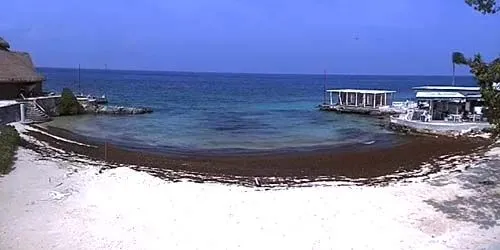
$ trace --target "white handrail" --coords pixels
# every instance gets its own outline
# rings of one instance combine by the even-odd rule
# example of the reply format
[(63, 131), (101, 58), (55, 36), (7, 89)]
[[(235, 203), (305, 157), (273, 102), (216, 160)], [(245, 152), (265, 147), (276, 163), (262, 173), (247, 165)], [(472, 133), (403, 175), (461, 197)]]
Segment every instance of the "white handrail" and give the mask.
[(48, 115), (44, 108), (40, 105), (39, 105), (36, 100), (37, 99), (33, 100), (33, 102), (37, 108), (39, 108), (44, 114)]

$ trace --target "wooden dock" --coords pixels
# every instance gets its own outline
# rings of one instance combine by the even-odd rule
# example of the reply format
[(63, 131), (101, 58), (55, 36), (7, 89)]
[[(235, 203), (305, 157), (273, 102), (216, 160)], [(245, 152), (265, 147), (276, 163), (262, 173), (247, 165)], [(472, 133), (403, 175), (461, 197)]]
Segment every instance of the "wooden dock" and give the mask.
[[(342, 113), (347, 113), (378, 116), (383, 115), (389, 115), (401, 113), (402, 112), (390, 107), (395, 91), (383, 90), (375, 90), (353, 89), (340, 89), (336, 90), (326, 90), (330, 98), (329, 102), (319, 106), (320, 110), (325, 111), (330, 111)], [(334, 95), (336, 95), (338, 101), (334, 102)]]

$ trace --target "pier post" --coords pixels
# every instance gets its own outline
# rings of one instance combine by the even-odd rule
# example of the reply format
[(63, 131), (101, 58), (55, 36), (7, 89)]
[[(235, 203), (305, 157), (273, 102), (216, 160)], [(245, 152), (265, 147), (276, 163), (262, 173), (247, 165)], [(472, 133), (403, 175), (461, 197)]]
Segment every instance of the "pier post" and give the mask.
[(434, 119), (433, 118), (433, 111), (434, 113), (433, 106), (433, 102), (431, 99), (429, 102), (429, 113), (431, 117), (430, 120)]
[(20, 103), (20, 119), (21, 123), (24, 123), (25, 121), (25, 105), (24, 103)]
[(330, 106), (333, 106), (333, 99), (332, 92), (329, 92), (330, 98)]
[(358, 94), (356, 91), (355, 96), (355, 105), (357, 108), (358, 104)]
[(363, 107), (366, 107), (366, 93), (363, 93)]
[(105, 141), (104, 148), (104, 154), (105, 162), (107, 162), (108, 154), (108, 147), (107, 143), (108, 145), (107, 141)]
[(377, 107), (376, 106), (376, 94), (373, 94), (373, 108)]
[(384, 93), (384, 105), (387, 106), (387, 93)]

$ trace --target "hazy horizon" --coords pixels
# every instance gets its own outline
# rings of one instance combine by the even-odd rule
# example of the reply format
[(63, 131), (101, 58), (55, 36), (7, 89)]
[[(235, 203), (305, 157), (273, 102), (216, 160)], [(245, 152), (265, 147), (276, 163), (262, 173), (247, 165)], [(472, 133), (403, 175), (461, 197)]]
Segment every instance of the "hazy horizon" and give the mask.
[[(114, 71), (141, 72), (146, 72), (173, 73), (180, 73), (217, 74), (238, 74), (261, 75), (305, 75), (324, 76), (324, 72), (318, 73), (290, 73), (268, 72), (234, 72), (212, 71), (185, 71), (163, 70), (137, 69), (132, 69), (94, 68), (85, 68), (81, 67), (80, 70), (99, 71), (107, 71), (105, 70)], [(452, 74), (431, 75), (419, 74), (421, 75), (411, 74), (354, 74), (344, 73), (326, 72), (326, 76), (390, 76), (388, 77), (395, 76), (395, 77), (402, 76), (415, 77), (428, 76), (445, 77), (449, 76), (451, 80)], [(36, 69), (45, 69), (66, 70), (70, 70), (78, 72), (78, 67), (49, 67), (37, 66)], [(456, 74), (456, 77), (473, 77), (473, 75), (469, 73), (470, 74)]]

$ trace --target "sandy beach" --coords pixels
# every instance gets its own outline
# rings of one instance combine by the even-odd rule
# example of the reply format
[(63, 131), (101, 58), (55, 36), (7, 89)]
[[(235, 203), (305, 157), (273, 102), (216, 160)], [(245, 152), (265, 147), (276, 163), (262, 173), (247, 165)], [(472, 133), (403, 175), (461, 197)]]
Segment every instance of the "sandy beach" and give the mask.
[[(360, 185), (356, 182), (340, 181), (315, 182), (307, 187), (277, 188), (272, 189), (213, 183), (195, 183), (189, 178), (180, 178), (175, 182), (124, 166), (104, 167), (106, 163), (92, 160), (85, 156), (66, 152), (28, 135), (26, 130), (22, 138), (38, 147), (38, 153), (25, 147), (19, 149), (14, 171), (0, 179), (0, 245), (6, 249), (264, 249), (498, 249), (500, 245), (500, 189), (499, 185), (500, 149), (492, 146), (487, 152), (441, 158), (442, 171), (379, 185)], [(61, 143), (82, 144), (52, 135)], [(18, 129), (25, 131), (26, 127), (17, 125)]]
[[(316, 181), (305, 187), (261, 188), (215, 182), (197, 183), (186, 177), (180, 177), (175, 181), (156, 177), (145, 171), (137, 171), (125, 165), (105, 166), (110, 164), (90, 159), (86, 156), (65, 152), (31, 136), (25, 131), (26, 127), (17, 125), (18, 129), (24, 130), (23, 139), (38, 147), (37, 151), (22, 146), (18, 151), (14, 170), (8, 175), (0, 178), (0, 246), (4, 249), (392, 249), (500, 249), (500, 150), (496, 145), (481, 152), (441, 157), (436, 163), (443, 167), (438, 172), (392, 180), (381, 185), (364, 185), (348, 181)], [(52, 135), (61, 143), (85, 145)], [(426, 172), (429, 168), (424, 166), (419, 172)]]

